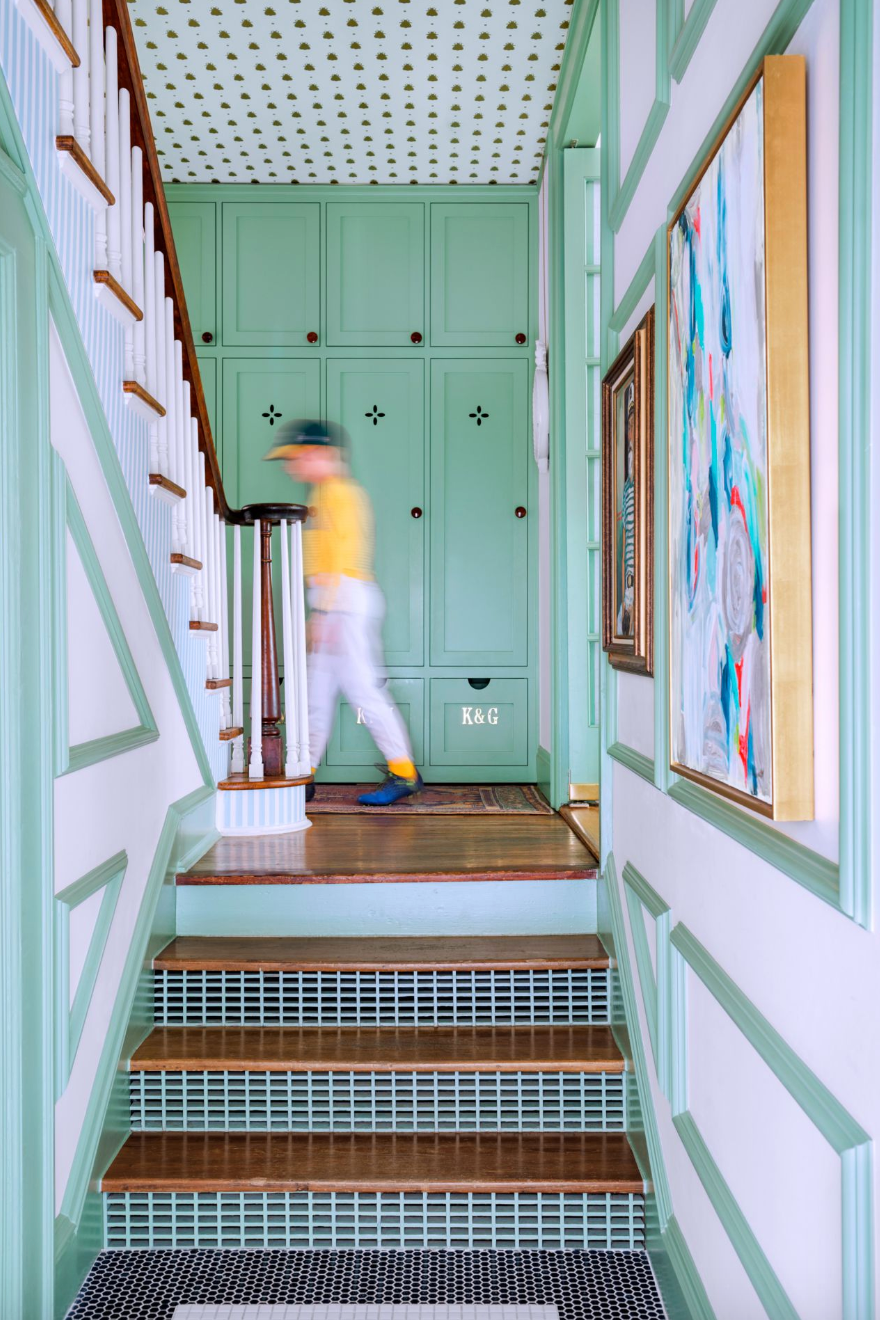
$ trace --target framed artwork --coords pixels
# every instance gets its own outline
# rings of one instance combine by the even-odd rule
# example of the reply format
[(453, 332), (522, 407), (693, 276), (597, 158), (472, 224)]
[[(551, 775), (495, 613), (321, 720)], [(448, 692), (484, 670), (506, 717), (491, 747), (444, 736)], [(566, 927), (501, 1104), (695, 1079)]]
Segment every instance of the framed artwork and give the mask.
[(613, 667), (647, 675), (653, 674), (653, 577), (654, 357), (654, 310), (652, 306), (602, 381), (603, 553), (603, 645)]
[(813, 815), (813, 740), (805, 62), (799, 55), (765, 58), (668, 226), (668, 452), (670, 757), (672, 770), (766, 816), (800, 821)]

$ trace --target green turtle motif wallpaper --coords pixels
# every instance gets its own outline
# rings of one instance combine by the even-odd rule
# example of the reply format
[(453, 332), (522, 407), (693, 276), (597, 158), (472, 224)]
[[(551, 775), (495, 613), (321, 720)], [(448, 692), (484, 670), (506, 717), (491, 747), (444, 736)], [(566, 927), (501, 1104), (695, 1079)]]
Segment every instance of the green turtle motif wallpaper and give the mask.
[(328, 0), (276, 0), (270, 5), (248, 0), (130, 0), (131, 13), (165, 181), (178, 183), (429, 184), (533, 183), (538, 176), (573, 0), (440, 0), (433, 6), (421, 0)]

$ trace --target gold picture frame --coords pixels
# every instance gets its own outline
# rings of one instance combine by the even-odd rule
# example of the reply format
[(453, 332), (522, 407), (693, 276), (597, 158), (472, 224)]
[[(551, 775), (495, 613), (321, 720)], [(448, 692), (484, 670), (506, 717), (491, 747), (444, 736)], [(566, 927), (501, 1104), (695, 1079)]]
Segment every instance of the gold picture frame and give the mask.
[(670, 766), (678, 774), (772, 820), (811, 820), (814, 809), (807, 219), (806, 70), (802, 56), (765, 57), (695, 177), (667, 229), (667, 292)]
[(654, 509), (653, 500), (654, 456), (654, 335), (655, 313), (652, 305), (602, 381), (602, 480), (603, 646), (613, 667), (648, 676), (653, 674)]

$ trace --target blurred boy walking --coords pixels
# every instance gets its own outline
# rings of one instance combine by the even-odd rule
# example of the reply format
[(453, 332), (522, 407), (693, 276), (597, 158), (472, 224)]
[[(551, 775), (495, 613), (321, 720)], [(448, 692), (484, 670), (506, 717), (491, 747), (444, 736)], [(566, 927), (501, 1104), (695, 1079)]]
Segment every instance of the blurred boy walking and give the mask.
[(373, 575), (374, 538), (373, 515), (368, 497), (349, 472), (347, 434), (341, 427), (304, 419), (283, 425), (267, 458), (283, 460), (292, 479), (310, 484), (310, 514), (303, 533), (304, 571), (310, 608), (308, 678), (310, 753), (313, 772), (326, 749), (340, 692), (362, 719), (387, 762), (387, 778), (380, 787), (359, 797), (361, 805), (386, 806), (419, 791), (424, 785), (412, 759), (412, 750), (405, 725), (383, 682), (381, 630), (386, 604)]

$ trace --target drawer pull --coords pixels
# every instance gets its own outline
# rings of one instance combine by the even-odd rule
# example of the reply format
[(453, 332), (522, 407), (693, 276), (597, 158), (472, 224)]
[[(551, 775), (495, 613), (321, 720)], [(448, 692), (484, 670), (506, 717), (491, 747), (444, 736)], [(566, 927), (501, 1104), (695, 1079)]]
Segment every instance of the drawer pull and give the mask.
[(412, 333), (410, 337), (413, 344), (420, 344), (422, 341), (422, 334), (416, 331)]
[(416, 506), (411, 509), (411, 517), (416, 520), (420, 519), (423, 515), (423, 511), (420, 507)]
[(488, 687), (491, 681), (489, 678), (470, 678), (467, 680), (470, 687), (475, 690), (483, 690)]
[(206, 344), (211, 344), (213, 341), (213, 336), (212, 332), (207, 331), (202, 333), (202, 341)]
[(519, 333), (515, 336), (517, 345), (524, 345), (527, 341), (527, 336), (523, 333)]
[(318, 341), (319, 336), (318, 336), (317, 332), (312, 331), (307, 333), (307, 342), (311, 344), (316, 344)]
[(523, 506), (518, 506), (515, 510), (515, 515), (517, 519), (524, 519), (527, 515), (527, 509)]

